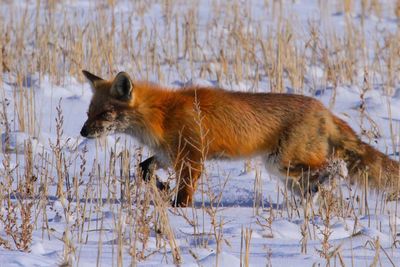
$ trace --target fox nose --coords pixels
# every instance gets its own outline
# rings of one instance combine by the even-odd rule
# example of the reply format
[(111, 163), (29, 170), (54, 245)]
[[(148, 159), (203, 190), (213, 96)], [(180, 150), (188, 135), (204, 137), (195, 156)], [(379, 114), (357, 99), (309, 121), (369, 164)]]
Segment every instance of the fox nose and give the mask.
[(83, 126), (80, 132), (81, 136), (86, 137), (88, 136), (88, 131), (86, 126)]

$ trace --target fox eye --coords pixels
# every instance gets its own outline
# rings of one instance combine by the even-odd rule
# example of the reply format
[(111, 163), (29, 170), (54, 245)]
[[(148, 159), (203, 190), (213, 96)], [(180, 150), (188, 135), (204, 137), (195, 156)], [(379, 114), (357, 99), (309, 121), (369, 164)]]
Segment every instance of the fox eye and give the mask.
[(105, 112), (101, 114), (101, 118), (105, 120), (109, 120), (109, 121), (113, 119), (112, 114), (109, 112)]

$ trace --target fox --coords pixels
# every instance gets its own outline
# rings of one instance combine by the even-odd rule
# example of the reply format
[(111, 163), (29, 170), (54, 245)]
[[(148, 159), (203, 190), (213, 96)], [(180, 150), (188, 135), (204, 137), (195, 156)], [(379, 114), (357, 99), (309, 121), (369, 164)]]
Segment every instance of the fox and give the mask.
[(306, 185), (310, 188), (326, 180), (329, 175), (326, 171), (332, 158), (345, 162), (350, 182), (367, 182), (372, 188), (385, 190), (387, 194), (398, 194), (400, 168), (398, 162), (363, 141), (347, 123), (335, 115), (318, 100), (308, 96), (282, 93), (257, 93), (230, 91), (219, 88), (196, 86), (188, 86), (177, 90), (145, 81), (133, 81), (127, 72), (120, 72), (112, 80), (105, 80), (83, 69), (83, 74), (90, 83), (93, 93), (87, 114), (88, 117), (80, 132), (83, 137), (94, 138), (114, 133), (124, 133), (134, 137), (143, 145), (148, 147), (155, 155), (140, 163), (144, 176), (148, 175), (150, 167), (161, 168), (172, 167), (176, 174), (176, 193), (173, 205), (184, 207), (192, 205), (199, 178), (203, 171), (203, 162), (207, 159), (240, 159), (259, 157), (264, 161), (268, 171), (282, 177), (287, 177), (297, 185)]

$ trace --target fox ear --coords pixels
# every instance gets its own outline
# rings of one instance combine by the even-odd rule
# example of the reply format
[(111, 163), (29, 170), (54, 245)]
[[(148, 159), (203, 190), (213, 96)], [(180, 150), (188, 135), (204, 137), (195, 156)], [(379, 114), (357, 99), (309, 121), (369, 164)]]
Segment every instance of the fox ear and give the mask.
[(111, 95), (121, 100), (130, 100), (132, 97), (132, 92), (133, 86), (131, 80), (129, 76), (126, 72), (121, 72), (119, 73), (118, 73), (113, 82), (110, 91)]
[(95, 90), (96, 86), (96, 83), (99, 81), (103, 81), (103, 79), (85, 70), (82, 70), (83, 75), (88, 79), (91, 84), (92, 89)]

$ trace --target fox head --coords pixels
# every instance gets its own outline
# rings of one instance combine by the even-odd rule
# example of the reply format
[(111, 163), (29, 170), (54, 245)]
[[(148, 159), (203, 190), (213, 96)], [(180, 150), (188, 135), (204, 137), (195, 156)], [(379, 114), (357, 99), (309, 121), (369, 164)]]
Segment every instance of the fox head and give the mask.
[(110, 81), (105, 80), (87, 71), (83, 70), (83, 74), (89, 81), (91, 85), (93, 93), (93, 96), (87, 113), (88, 117), (82, 128), (80, 133), (83, 137), (94, 138), (109, 134), (115, 132), (124, 132), (128, 126), (128, 115), (129, 107), (133, 97), (133, 84), (128, 74), (124, 72), (118, 73), (114, 79)]

